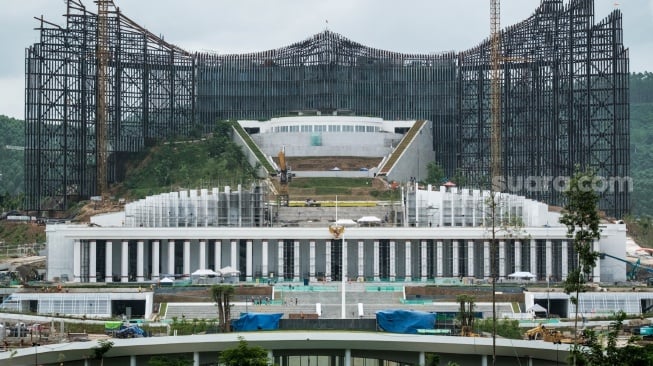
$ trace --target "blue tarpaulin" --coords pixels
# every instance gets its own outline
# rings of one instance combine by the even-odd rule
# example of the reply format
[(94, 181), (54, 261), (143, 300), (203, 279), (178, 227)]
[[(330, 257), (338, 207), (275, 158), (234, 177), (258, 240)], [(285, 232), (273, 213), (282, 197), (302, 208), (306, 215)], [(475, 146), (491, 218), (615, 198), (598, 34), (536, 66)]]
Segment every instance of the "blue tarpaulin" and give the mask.
[(410, 310), (383, 310), (375, 312), (378, 325), (383, 331), (397, 333), (418, 334), (417, 329), (433, 329), (435, 324), (436, 317), (436, 313)]
[(282, 317), (284, 313), (243, 313), (238, 320), (232, 320), (231, 324), (234, 331), (246, 331), (269, 330), (276, 330), (279, 326), (279, 321)]

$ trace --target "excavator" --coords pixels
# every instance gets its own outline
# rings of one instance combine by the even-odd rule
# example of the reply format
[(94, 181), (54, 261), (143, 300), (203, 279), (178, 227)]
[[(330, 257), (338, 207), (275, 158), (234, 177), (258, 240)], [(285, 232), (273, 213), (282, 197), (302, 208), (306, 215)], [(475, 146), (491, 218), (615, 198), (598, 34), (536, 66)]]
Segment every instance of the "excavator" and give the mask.
[[(536, 327), (528, 330), (525, 333), (529, 340), (542, 340), (547, 342), (551, 342), (555, 344), (573, 344), (575, 340), (571, 337), (566, 337), (560, 331), (550, 328), (546, 328), (544, 325), (540, 324)], [(578, 344), (585, 344), (586, 340), (584, 336), (579, 336), (577, 340)]]
[[(542, 340), (556, 344), (561, 344), (565, 339), (561, 332), (554, 329), (548, 328), (541, 324), (540, 324), (534, 328), (527, 330), (525, 333), (529, 340)], [(570, 342), (564, 342), (565, 343), (570, 343), (574, 341), (569, 338)]]

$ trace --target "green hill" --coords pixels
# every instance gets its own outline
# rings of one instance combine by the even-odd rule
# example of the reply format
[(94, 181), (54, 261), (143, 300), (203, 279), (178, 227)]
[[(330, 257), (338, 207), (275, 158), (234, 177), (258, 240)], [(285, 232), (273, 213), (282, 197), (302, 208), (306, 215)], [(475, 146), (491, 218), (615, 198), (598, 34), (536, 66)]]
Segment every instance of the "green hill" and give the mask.
[(0, 134), (0, 195), (16, 195), (23, 192), (24, 188), (24, 153), (22, 149), (25, 143), (24, 128), (24, 122), (19, 120), (2, 115), (0, 115), (0, 129), (3, 131)]

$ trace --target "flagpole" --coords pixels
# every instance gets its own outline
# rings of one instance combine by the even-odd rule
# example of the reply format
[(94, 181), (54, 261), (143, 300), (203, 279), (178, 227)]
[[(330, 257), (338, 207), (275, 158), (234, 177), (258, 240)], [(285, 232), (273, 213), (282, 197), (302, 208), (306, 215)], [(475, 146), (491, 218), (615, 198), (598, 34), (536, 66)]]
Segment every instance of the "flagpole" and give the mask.
[[(344, 234), (345, 230), (344, 231), (344, 224), (343, 227), (341, 239), (342, 241), (341, 254), (341, 319), (346, 319), (346, 289), (345, 291), (346, 280), (345, 276), (346, 270), (345, 254), (346, 248), (345, 238)], [(338, 198), (336, 195), (336, 225), (338, 225)]]

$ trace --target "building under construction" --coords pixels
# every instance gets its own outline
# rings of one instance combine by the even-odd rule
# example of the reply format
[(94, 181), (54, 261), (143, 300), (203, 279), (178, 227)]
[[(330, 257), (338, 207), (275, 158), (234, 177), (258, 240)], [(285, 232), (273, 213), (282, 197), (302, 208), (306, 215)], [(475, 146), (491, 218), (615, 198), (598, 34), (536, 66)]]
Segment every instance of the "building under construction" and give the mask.
[[(123, 179), (122, 156), (140, 151), (157, 140), (211, 130), (218, 119), (267, 119), (303, 110), (349, 110), (358, 115), (371, 115), (390, 120), (426, 119), (433, 121), (433, 152), (449, 176), (460, 173), (469, 187), (490, 187), (491, 105), (491, 43), (489, 38), (470, 50), (437, 54), (406, 54), (367, 47), (328, 30), (286, 47), (253, 53), (224, 55), (192, 52), (165, 42), (121, 13), (110, 0), (99, 0), (85, 5), (79, 0), (68, 0), (64, 26), (40, 19), (40, 42), (30, 46), (26, 54), (26, 208), (32, 210), (63, 210), (76, 200), (101, 194), (108, 183)], [(595, 21), (593, 0), (543, 0), (530, 18), (500, 31), (501, 169), (503, 190), (553, 204), (561, 204), (560, 183), (573, 173), (575, 164), (594, 168), (604, 181), (600, 208), (617, 217), (629, 211), (629, 139), (628, 52), (622, 44), (622, 15), (617, 9), (600, 21)]]

